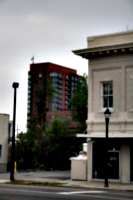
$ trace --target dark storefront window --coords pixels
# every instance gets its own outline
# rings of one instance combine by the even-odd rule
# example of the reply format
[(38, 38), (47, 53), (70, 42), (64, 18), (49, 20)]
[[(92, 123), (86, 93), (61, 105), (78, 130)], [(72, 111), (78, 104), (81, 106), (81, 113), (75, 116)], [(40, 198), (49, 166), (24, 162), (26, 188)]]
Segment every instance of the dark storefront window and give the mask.
[[(105, 150), (104, 143), (93, 143), (93, 157), (92, 178), (95, 179), (104, 179), (105, 177)], [(119, 179), (119, 148), (118, 146), (114, 148), (113, 147), (112, 145), (109, 145), (108, 156), (108, 178), (111, 179)]]
[(96, 143), (93, 143), (93, 172), (92, 177), (98, 179), (104, 179), (104, 175), (105, 167), (104, 169), (105, 165), (105, 161), (104, 163), (105, 159), (104, 158), (105, 150), (104, 146)]

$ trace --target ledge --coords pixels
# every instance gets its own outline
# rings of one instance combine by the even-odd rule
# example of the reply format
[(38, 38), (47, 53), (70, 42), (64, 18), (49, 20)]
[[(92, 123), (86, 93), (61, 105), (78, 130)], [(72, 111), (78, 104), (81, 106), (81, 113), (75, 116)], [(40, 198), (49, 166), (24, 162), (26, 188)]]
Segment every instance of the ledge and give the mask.
[(128, 42), (130, 43), (115, 44), (102, 46), (98, 46), (82, 49), (71, 51), (75, 54), (84, 58), (88, 59), (92, 59), (100, 57), (100, 58), (106, 56), (116, 55), (131, 54), (133, 53), (133, 42)]
[[(105, 112), (107, 108), (100, 108), (98, 111), (98, 113), (104, 113)], [(113, 113), (114, 112), (114, 108), (109, 108), (110, 112)]]
[[(102, 133), (93, 132), (95, 133), (85, 134), (81, 134), (77, 133), (76, 136), (76, 137), (83, 138), (105, 138), (105, 132), (100, 132)], [(133, 138), (133, 133), (127, 133), (129, 132), (124, 133), (118, 132), (120, 133), (109, 133), (108, 138)]]

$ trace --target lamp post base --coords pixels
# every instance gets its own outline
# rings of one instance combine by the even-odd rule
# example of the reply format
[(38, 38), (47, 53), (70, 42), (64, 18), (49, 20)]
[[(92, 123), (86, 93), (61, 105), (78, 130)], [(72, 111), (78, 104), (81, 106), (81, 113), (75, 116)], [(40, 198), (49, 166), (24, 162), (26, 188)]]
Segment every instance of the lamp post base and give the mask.
[(106, 184), (105, 182), (104, 187), (109, 187), (107, 183)]

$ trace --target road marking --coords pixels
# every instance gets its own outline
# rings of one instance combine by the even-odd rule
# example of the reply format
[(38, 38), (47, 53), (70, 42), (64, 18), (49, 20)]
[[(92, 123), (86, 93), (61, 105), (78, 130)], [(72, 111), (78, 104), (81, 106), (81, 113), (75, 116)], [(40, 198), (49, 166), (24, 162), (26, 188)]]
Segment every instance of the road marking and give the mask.
[(107, 193), (104, 191), (79, 191), (65, 192), (53, 192), (39, 191), (34, 190), (20, 189), (7, 189), (9, 188), (5, 189), (7, 188), (3, 189), (5, 188), (1, 189), (0, 190), (5, 191), (10, 191), (15, 192), (13, 191), (22, 192), (37, 193), (43, 193), (41, 194), (46, 193), (51, 193), (56, 194), (54, 193), (58, 194), (69, 195), (74, 194), (78, 194), (93, 193)]
[[(54, 192), (48, 191), (50, 192), (32, 190), (20, 189), (16, 188), (18, 189), (5, 188), (7, 189), (3, 188), (0, 188), (0, 191), (4, 191), (17, 192), (15, 191), (19, 192), (36, 193), (44, 194), (57, 195), (71, 195), (75, 194), (76, 196), (76, 194), (80, 196), (82, 196), (83, 193), (84, 195), (84, 196), (96, 198), (108, 199), (112, 200), (112, 198), (115, 200), (124, 200), (126, 195), (125, 195), (121, 197), (115, 197), (117, 196), (112, 197), (110, 194), (110, 196), (102, 196), (104, 195), (99, 196), (94, 193), (98, 193), (96, 194), (106, 193), (107, 195), (107, 191), (94, 191), (96, 190), (92, 191), (94, 190), (90, 191), (81, 191), (65, 192)], [(132, 200), (132, 198), (128, 197), (130, 198), (126, 198), (126, 200)]]
[[(115, 200), (123, 200), (126, 198), (120, 197), (113, 196), (115, 197), (109, 196), (101, 196), (95, 195), (95, 193), (100, 193), (98, 194), (102, 193), (106, 193), (107, 195), (107, 192), (105, 191), (78, 191), (74, 192), (60, 192), (56, 193), (58, 194), (62, 195), (60, 194), (65, 195), (79, 194), (79, 196), (82, 196), (82, 194), (87, 194), (83, 196), (86, 197), (84, 196), (89, 197), (93, 197), (94, 199), (94, 197), (99, 199), (100, 198), (104, 199), (108, 199), (112, 200), (112, 198)], [(133, 200), (131, 198), (127, 198), (125, 199), (128, 200)], [(94, 194), (93, 196), (92, 193), (94, 193)]]
[(57, 194), (71, 195), (72, 194), (78, 194), (91, 193), (107, 193), (103, 191), (74, 191), (72, 192), (58, 192)]
[(34, 193), (42, 193), (42, 194), (46, 193), (50, 194), (48, 193), (56, 194), (52, 192), (49, 192), (41, 191), (31, 190), (17, 189), (0, 189), (2, 191), (4, 191), (17, 192), (15, 191), (20, 192)]

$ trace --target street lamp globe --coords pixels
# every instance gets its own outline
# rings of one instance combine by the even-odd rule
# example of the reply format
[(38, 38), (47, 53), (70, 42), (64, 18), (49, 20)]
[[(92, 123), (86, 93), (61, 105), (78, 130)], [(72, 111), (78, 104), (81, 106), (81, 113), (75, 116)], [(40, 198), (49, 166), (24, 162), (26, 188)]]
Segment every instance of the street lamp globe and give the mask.
[(111, 113), (109, 109), (107, 108), (105, 112), (104, 113), (105, 119), (109, 119), (111, 115)]

